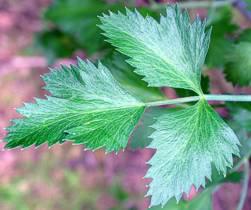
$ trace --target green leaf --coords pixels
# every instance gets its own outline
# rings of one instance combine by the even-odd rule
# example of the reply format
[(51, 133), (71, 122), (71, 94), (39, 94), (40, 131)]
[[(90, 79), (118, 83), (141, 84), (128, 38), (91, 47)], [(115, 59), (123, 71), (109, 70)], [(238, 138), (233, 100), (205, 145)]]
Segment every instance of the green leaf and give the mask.
[(208, 16), (208, 27), (213, 27), (212, 34), (212, 38), (215, 37), (222, 37), (227, 34), (230, 33), (231, 33), (238, 29), (238, 26), (232, 21), (233, 17), (233, 10), (232, 6), (224, 6), (226, 7), (221, 7), (214, 9), (210, 10)]
[(153, 179), (149, 186), (148, 196), (152, 196), (151, 201), (151, 205), (165, 205), (168, 200), (174, 196), (178, 201), (184, 192), (188, 194), (193, 184), (197, 190), (201, 185), (205, 187), (206, 180), (211, 178), (212, 164), (221, 173), (226, 174), (227, 167), (232, 167), (233, 163), (232, 154), (238, 155), (239, 151), (238, 147), (239, 142), (235, 134), (231, 129), (206, 102), (205, 100), (201, 100), (196, 104), (183, 110), (170, 112), (158, 118), (157, 122), (152, 126), (156, 130), (151, 136), (153, 139), (149, 147), (157, 151), (149, 162), (151, 166), (147, 173), (146, 177)]
[(49, 21), (55, 24), (60, 30), (69, 35), (75, 38), (75, 41), (80, 45), (78, 46), (84, 48), (87, 52), (89, 54), (95, 53), (96, 51), (101, 49), (105, 46), (99, 29), (96, 25), (100, 22), (97, 16), (108, 10), (116, 10), (124, 8), (119, 4), (108, 4), (101, 0), (63, 0), (55, 0), (51, 6), (45, 11), (44, 16), (45, 20)]
[(238, 41), (243, 42), (251, 42), (251, 29), (247, 29), (243, 31), (242, 32), (239, 37), (238, 40)]
[(244, 158), (249, 157), (251, 154), (251, 137), (250, 139), (251, 131), (251, 108), (250, 104), (245, 104), (232, 103), (228, 103), (227, 106), (230, 109), (232, 117), (229, 121), (229, 123), (237, 135), (240, 140), (240, 142), (242, 146), (240, 149), (240, 153), (241, 159)]
[(211, 39), (210, 46), (206, 61), (206, 65), (210, 68), (215, 68), (215, 67), (219, 68), (223, 68), (224, 67), (225, 59), (226, 52), (231, 48), (233, 43), (229, 40), (223, 37), (224, 38), (213, 38)]
[(231, 48), (229, 50), (226, 56), (227, 63), (226, 63), (224, 71), (226, 75), (226, 78), (234, 84), (236, 85), (243, 86), (249, 85), (251, 81), (251, 61), (250, 57), (251, 53), (251, 43), (247, 42), (241, 42), (237, 44), (236, 44)]
[(134, 149), (135, 150), (144, 148), (150, 144), (152, 140), (150, 137), (154, 130), (152, 127), (150, 127), (156, 120), (156, 119), (169, 111), (173, 111), (173, 109), (169, 109), (158, 107), (151, 107), (153, 108), (146, 109), (144, 113), (132, 135), (130, 141), (130, 148)]
[(122, 55), (118, 53), (115, 53), (110, 61), (106, 61), (106, 64), (114, 77), (122, 86), (125, 89), (133, 95), (138, 97), (140, 99), (145, 102), (162, 100), (166, 98), (159, 88), (153, 87), (148, 87), (148, 84), (144, 81), (143, 81), (141, 76), (138, 75), (133, 72), (133, 68), (128, 64), (125, 61), (127, 57)]
[(211, 68), (216, 67), (223, 67), (225, 62), (225, 57), (224, 57), (227, 51), (232, 45), (233, 42), (231, 38), (228, 37), (229, 35), (238, 29), (238, 26), (233, 23), (232, 24), (233, 11), (232, 7), (226, 6), (228, 7), (223, 7), (215, 9), (210, 10), (208, 16), (208, 28), (212, 27), (213, 29), (212, 31), (210, 44), (208, 53), (206, 58), (206, 62), (207, 66)]
[(35, 43), (35, 48), (36, 48), (42, 51), (43, 53), (47, 58), (50, 64), (51, 63), (55, 60), (55, 59), (59, 57), (63, 58), (70, 57), (78, 47), (77, 44), (72, 37), (66, 35), (60, 31), (55, 29), (56, 30), (46, 30), (42, 32), (36, 34)]
[(144, 110), (144, 104), (130, 95), (130, 94), (123, 90), (105, 66), (99, 63), (98, 68), (88, 61), (85, 62), (79, 59), (78, 65), (69, 67), (62, 66), (61, 70), (53, 70), (48, 74), (43, 77), (46, 84), (46, 88), (53, 96), (46, 99), (36, 99), (36, 104), (27, 104), (22, 108), (17, 110), (25, 117), (21, 119), (14, 120), (14, 125), (8, 128), (9, 133), (5, 140), (7, 141), (6, 148), (27, 147), (33, 144), (39, 146), (47, 141), (50, 146), (56, 143), (61, 143), (66, 140), (70, 140), (77, 144), (84, 144), (86, 148), (94, 150), (103, 147), (109, 152), (114, 151), (116, 152), (126, 147), (128, 139)]
[(190, 89), (200, 94), (201, 90), (200, 86), (201, 68), (204, 62), (208, 48), (210, 36), (210, 30), (205, 32), (206, 23), (199, 20), (198, 17), (191, 25), (190, 20), (187, 12), (182, 13), (177, 7), (168, 6), (166, 17), (161, 16), (160, 23), (148, 15), (145, 19), (138, 11), (133, 12), (126, 9), (126, 15), (119, 12), (118, 14), (112, 13), (100, 17), (102, 24), (100, 27), (105, 31), (104, 35), (109, 38), (108, 41), (117, 48), (122, 53), (130, 57), (129, 63), (136, 68), (135, 72), (143, 76), (145, 81), (152, 87), (157, 87), (168, 86), (178, 88)]
[(214, 187), (218, 187), (222, 184), (227, 183), (240, 183), (243, 177), (243, 174), (244, 173), (235, 171), (233, 173), (230, 169), (226, 176), (223, 175), (218, 173), (217, 169), (213, 168), (212, 173), (211, 181), (206, 184), (206, 189)]
[[(210, 83), (209, 78), (210, 77), (202, 75), (201, 80), (201, 88), (203, 93), (205, 94), (209, 94), (209, 87)], [(185, 97), (194, 96), (194, 92), (190, 90), (182, 89), (177, 89), (176, 87), (175, 91), (177, 95), (181, 97)]]
[[(44, 20), (59, 29), (67, 35), (74, 38), (74, 41), (78, 43), (78, 48), (84, 49), (87, 54), (91, 55), (99, 50), (104, 50), (108, 48), (108, 44), (104, 42), (103, 38), (101, 35), (101, 30), (97, 26), (100, 22), (97, 16), (102, 14), (103, 12), (112, 11), (116, 11), (124, 8), (126, 3), (126, 2), (107, 3), (103, 0), (54, 0), (53, 2), (44, 13)], [(147, 8), (139, 8), (144, 14), (149, 13), (155, 16), (157, 12), (154, 12)]]
[(244, 6), (247, 10), (251, 11), (251, 0), (244, 0), (245, 4)]
[(164, 208), (160, 207), (154, 207), (149, 209), (152, 210), (212, 210), (212, 194), (211, 190), (205, 190), (192, 200), (190, 201), (180, 201), (178, 205), (175, 199), (170, 200)]

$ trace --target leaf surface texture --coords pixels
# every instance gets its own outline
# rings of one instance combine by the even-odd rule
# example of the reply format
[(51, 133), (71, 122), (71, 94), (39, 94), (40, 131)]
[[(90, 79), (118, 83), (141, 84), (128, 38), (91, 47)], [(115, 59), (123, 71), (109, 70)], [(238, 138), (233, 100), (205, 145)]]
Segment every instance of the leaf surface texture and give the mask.
[(99, 63), (98, 68), (89, 61), (85, 62), (79, 59), (78, 65), (68, 67), (64, 66), (60, 69), (52, 71), (43, 77), (46, 84), (46, 89), (53, 95), (46, 98), (48, 99), (36, 99), (36, 103), (32, 104), (26, 104), (17, 111), (24, 116), (24, 118), (14, 120), (13, 125), (8, 128), (9, 133), (6, 139), (7, 143), (6, 148), (23, 147), (27, 147), (33, 144), (38, 146), (47, 141), (49, 145), (62, 142), (66, 140), (71, 140), (76, 144), (84, 144), (86, 148), (94, 150), (103, 147), (109, 152), (114, 151), (116, 152), (126, 147), (128, 139), (144, 110), (144, 104), (122, 89), (106, 67)]

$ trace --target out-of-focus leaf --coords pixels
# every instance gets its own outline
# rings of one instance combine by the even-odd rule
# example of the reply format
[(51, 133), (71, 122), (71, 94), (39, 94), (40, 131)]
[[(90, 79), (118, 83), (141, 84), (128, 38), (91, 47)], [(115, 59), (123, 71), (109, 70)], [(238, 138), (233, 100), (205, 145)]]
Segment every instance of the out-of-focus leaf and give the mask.
[(247, 42), (240, 42), (240, 43), (233, 45), (228, 51), (226, 57), (226, 62), (224, 70), (227, 79), (233, 83), (234, 85), (245, 86), (250, 84), (251, 82), (251, 61), (250, 57), (251, 53), (251, 43)]
[(93, 53), (104, 46), (104, 43), (100, 34), (100, 31), (96, 25), (98, 24), (98, 20), (97, 16), (101, 14), (108, 9), (117, 8), (115, 7), (121, 8), (116, 5), (107, 5), (104, 1), (100, 0), (55, 0), (51, 6), (47, 9), (44, 15), (45, 20), (50, 21), (56, 25), (62, 31), (74, 37), (77, 43), (89, 53)]
[(182, 201), (177, 204), (177, 201), (174, 199), (170, 200), (164, 207), (165, 208), (159, 207), (153, 207), (149, 209), (152, 210), (212, 210), (212, 193), (210, 189), (209, 189), (202, 192), (196, 197), (193, 200), (189, 201)]
[(163, 114), (167, 113), (169, 110), (169, 109), (158, 107), (154, 107), (146, 110), (144, 114), (140, 120), (138, 124), (131, 137), (130, 146), (130, 148), (134, 149), (138, 149), (147, 147), (151, 142), (152, 140), (150, 137), (150, 136), (154, 131), (154, 130), (151, 126), (155, 123), (156, 119), (162, 115)]
[(243, 31), (242, 32), (239, 37), (238, 40), (238, 41), (243, 42), (251, 42), (251, 29), (247, 29)]
[[(210, 93), (209, 92), (209, 77), (207, 76), (202, 75), (201, 80), (201, 87), (204, 94)], [(178, 95), (178, 96), (183, 97), (194, 96), (194, 92), (189, 90), (183, 89), (178, 89), (176, 88), (175, 90)]]
[(224, 57), (227, 50), (231, 47), (232, 43), (231, 39), (227, 38), (227, 35), (230, 34), (239, 28), (234, 24), (232, 22), (231, 23), (233, 14), (232, 13), (232, 8), (230, 7), (222, 7), (211, 11), (209, 14), (208, 21), (208, 26), (212, 26), (213, 27), (210, 44), (209, 50), (206, 58), (206, 62), (207, 66), (211, 68), (214, 67), (223, 67), (225, 61)]
[(251, 0), (243, 0), (244, 2), (243, 8), (244, 6), (247, 10), (251, 11)]
[(226, 52), (232, 45), (231, 41), (224, 38), (212, 38), (210, 45), (209, 52), (206, 61), (206, 63), (209, 68), (218, 67), (223, 67), (224, 65), (225, 59), (224, 57)]
[(243, 177), (243, 173), (241, 172), (231, 172), (230, 169), (226, 176), (222, 176), (224, 175), (218, 173), (216, 169), (214, 168), (212, 172), (212, 174), (211, 181), (208, 182), (206, 186), (206, 188), (219, 186), (219, 184), (228, 183), (239, 183)]
[(35, 47), (36, 47), (43, 52), (43, 53), (47, 58), (50, 64), (52, 62), (57, 58), (60, 57), (68, 57), (72, 55), (74, 51), (79, 47), (72, 37), (66, 35), (58, 30), (53, 30), (49, 31), (45, 31), (38, 33), (37, 33), (35, 41)]
[(115, 53), (112, 58), (111, 60), (105, 61), (107, 66), (109, 67), (109, 69), (117, 81), (127, 90), (133, 95), (145, 102), (154, 101), (160, 100), (165, 98), (165, 97), (159, 88), (152, 87), (148, 87), (148, 84), (144, 81), (142, 80), (142, 76), (139, 75), (135, 73), (133, 67), (128, 64), (128, 63), (124, 61), (128, 58), (127, 57), (121, 54)]
[(228, 103), (227, 105), (231, 112), (232, 116), (232, 117), (229, 121), (230, 126), (231, 126), (239, 138), (241, 144), (240, 151), (241, 158), (247, 157), (247, 156), (251, 155), (251, 107), (249, 103), (248, 105), (237, 103)]
[(232, 22), (233, 13), (233, 9), (231, 6), (227, 6), (225, 7), (221, 7), (213, 10), (209, 10), (208, 19), (208, 26), (212, 26), (213, 28), (212, 35), (221, 36), (225, 35), (226, 33), (230, 33), (236, 31), (234, 30), (238, 29), (238, 26)]

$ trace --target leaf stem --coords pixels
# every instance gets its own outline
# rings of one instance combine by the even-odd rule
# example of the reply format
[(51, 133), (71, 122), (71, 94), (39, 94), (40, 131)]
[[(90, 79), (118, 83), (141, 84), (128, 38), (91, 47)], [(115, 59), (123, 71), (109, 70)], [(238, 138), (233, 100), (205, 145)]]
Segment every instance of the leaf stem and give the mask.
[(192, 97), (187, 97), (181, 98), (171, 99), (160, 101), (150, 102), (146, 104), (149, 107), (157, 106), (170, 105), (179, 104), (189, 102), (198, 101), (200, 98), (200, 96), (190, 96)]
[[(236, 1), (234, 0), (222, 0), (220, 1), (189, 1), (185, 2), (177, 3), (180, 8), (192, 9), (199, 8), (208, 8), (213, 7), (215, 8), (224, 6), (229, 5), (230, 5)], [(160, 10), (166, 8), (166, 6), (169, 4), (165, 3), (157, 3), (153, 2), (155, 3), (151, 3), (150, 8), (153, 10)]]
[(209, 95), (204, 95), (206, 100), (211, 101), (224, 101), (241, 102), (251, 102), (251, 95), (217, 95), (211, 94)]
[(244, 177), (243, 184), (242, 188), (239, 202), (236, 210), (242, 210), (244, 206), (247, 195), (248, 190), (249, 178), (249, 169), (250, 171), (249, 164), (249, 160), (247, 159), (245, 159), (244, 166)]
[(208, 101), (223, 101), (242, 102), (251, 102), (251, 95), (217, 95), (212, 94), (208, 95), (196, 96), (185, 97), (183, 98), (169, 99), (161, 101), (150, 102), (145, 105), (149, 107), (157, 106), (170, 105), (186, 103), (190, 102), (194, 102), (199, 100), (202, 98), (206, 99)]

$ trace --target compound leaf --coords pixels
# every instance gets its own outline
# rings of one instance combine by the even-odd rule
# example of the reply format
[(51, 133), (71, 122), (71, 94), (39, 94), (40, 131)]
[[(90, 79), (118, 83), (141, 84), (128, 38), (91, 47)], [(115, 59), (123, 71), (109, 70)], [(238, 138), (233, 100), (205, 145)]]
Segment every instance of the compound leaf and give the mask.
[(105, 66), (99, 63), (98, 68), (88, 61), (85, 62), (79, 59), (78, 65), (69, 67), (62, 66), (61, 70), (53, 70), (48, 74), (43, 77), (46, 84), (46, 88), (53, 96), (46, 99), (36, 99), (36, 104), (27, 104), (22, 108), (18, 109), (19, 113), (23, 115), (24, 119), (18, 119), (14, 120), (14, 125), (8, 128), (9, 133), (5, 140), (7, 141), (6, 148), (27, 147), (33, 144), (39, 146), (47, 141), (49, 145), (63, 142), (66, 140), (71, 140), (78, 144), (85, 144), (86, 148), (94, 150), (105, 146), (106, 152), (117, 151), (126, 147), (128, 139), (144, 110), (144, 104), (130, 95), (130, 94), (123, 90)]
[(212, 163), (217, 170), (225, 175), (228, 167), (232, 167), (233, 161), (232, 154), (239, 155), (239, 150), (238, 148), (239, 142), (235, 134), (231, 129), (206, 102), (205, 100), (201, 100), (196, 104), (188, 108), (178, 111), (169, 112), (158, 118), (157, 122), (152, 127), (156, 130), (152, 135), (153, 139), (149, 147), (157, 151), (149, 162), (151, 166), (146, 175), (147, 178), (153, 178), (149, 186), (149, 190), (147, 195), (151, 195), (151, 205), (165, 205), (168, 200), (174, 196), (178, 201), (184, 192), (188, 194), (193, 184), (197, 189), (201, 186), (205, 186), (206, 180), (211, 178), (212, 168)]
[(201, 68), (204, 62), (208, 49), (210, 37), (210, 30), (205, 33), (206, 22), (202, 22), (197, 17), (192, 24), (187, 12), (182, 13), (178, 7), (169, 6), (167, 9), (167, 16), (162, 16), (159, 24), (156, 20), (149, 16), (145, 18), (136, 10), (133, 12), (126, 9), (126, 15), (119, 12), (119, 14), (111, 13), (100, 18), (102, 23), (101, 28), (105, 31), (104, 35), (109, 38), (108, 41), (117, 48), (122, 53), (130, 57), (129, 63), (136, 68), (135, 72), (143, 76), (145, 81), (151, 86), (156, 87), (168, 86), (178, 88), (189, 89), (201, 94), (200, 82), (201, 72)]

